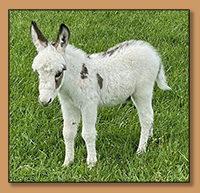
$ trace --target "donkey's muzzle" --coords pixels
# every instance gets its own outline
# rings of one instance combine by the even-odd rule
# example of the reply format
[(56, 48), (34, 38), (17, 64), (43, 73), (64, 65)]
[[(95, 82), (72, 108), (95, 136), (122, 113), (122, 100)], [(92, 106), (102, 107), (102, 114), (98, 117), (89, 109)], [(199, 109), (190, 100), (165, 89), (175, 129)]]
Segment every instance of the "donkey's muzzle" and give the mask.
[(42, 101), (39, 96), (38, 101), (45, 107), (49, 106), (51, 104), (52, 100), (51, 98), (47, 101)]

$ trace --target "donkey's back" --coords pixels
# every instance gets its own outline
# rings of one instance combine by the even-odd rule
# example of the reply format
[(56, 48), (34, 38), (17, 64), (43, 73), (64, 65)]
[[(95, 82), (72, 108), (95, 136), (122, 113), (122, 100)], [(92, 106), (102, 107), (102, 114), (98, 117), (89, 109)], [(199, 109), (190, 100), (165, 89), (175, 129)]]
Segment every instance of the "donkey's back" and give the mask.
[(131, 40), (119, 44), (109, 49), (105, 52), (90, 55), (89, 57), (91, 60), (91, 68), (95, 68), (98, 73), (98, 80), (100, 84), (100, 106), (110, 106), (118, 104), (124, 102), (128, 99), (135, 94), (136, 95), (143, 95), (144, 93), (149, 91), (151, 93), (153, 88), (154, 82), (157, 81), (158, 85), (161, 89), (171, 89), (167, 86), (162, 63), (160, 57), (158, 53), (149, 43), (142, 41)]

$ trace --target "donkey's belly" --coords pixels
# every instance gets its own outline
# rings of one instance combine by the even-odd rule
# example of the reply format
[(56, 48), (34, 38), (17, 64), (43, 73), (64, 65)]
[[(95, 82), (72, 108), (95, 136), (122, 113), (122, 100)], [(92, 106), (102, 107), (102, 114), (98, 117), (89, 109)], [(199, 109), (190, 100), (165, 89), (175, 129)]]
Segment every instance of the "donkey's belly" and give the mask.
[(100, 92), (99, 97), (99, 106), (113, 106), (121, 103), (125, 103), (126, 101), (131, 99), (130, 97), (132, 96), (134, 92), (134, 88), (133, 86), (127, 87), (123, 87), (117, 86), (119, 87), (115, 87), (115, 89), (105, 89)]

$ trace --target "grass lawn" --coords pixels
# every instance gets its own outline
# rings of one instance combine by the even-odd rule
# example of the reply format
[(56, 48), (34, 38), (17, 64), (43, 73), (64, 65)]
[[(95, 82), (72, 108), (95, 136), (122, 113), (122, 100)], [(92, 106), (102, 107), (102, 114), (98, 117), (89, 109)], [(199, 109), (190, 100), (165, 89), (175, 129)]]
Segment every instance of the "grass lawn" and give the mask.
[[(128, 11), (51, 11), (9, 10), (9, 17), (9, 182), (189, 182), (189, 11), (185, 10), (181, 11), (157, 10), (140, 11), (136, 10)], [(125, 40), (138, 39), (150, 42), (159, 52), (162, 58), (165, 69), (168, 84), (173, 91), (162, 91), (155, 85), (153, 101), (154, 115), (154, 136), (148, 142), (147, 152), (139, 156), (136, 153), (140, 135), (140, 125), (136, 110), (131, 102), (113, 107), (99, 109), (96, 126), (98, 134), (96, 145), (98, 157), (98, 163), (92, 170), (88, 169), (86, 163), (86, 147), (81, 135), (81, 124), (80, 124), (75, 142), (75, 159), (73, 164), (66, 168), (61, 167), (64, 160), (65, 148), (62, 134), (63, 120), (58, 98), (47, 108), (42, 107), (38, 102), (38, 78), (31, 68), (32, 62), (37, 53), (31, 40), (29, 31), (32, 19), (36, 21), (39, 27), (48, 40), (55, 40), (57, 35), (60, 23), (64, 22), (69, 28), (71, 32), (70, 43), (88, 53), (101, 52)]]

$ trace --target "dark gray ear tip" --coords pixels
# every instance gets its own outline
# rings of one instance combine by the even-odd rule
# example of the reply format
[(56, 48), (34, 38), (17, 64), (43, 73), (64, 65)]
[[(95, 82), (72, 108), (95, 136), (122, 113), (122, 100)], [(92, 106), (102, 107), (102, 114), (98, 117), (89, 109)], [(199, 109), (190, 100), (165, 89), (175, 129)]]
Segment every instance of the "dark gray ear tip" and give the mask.
[(31, 23), (31, 27), (33, 25), (35, 27), (37, 27), (37, 25), (35, 21), (32, 21)]
[(32, 26), (34, 30), (37, 35), (38, 39), (42, 42), (44, 43), (45, 47), (48, 45), (48, 41), (39, 29), (35, 21), (32, 21), (32, 24), (30, 28), (31, 37), (32, 39)]
[(67, 26), (63, 23), (61, 23), (60, 26)]
[(68, 28), (63, 22), (62, 24), (61, 22), (60, 27), (63, 27)]
[(60, 26), (60, 30), (65, 29), (70, 33), (70, 31), (68, 27), (63, 23), (61, 23)]

